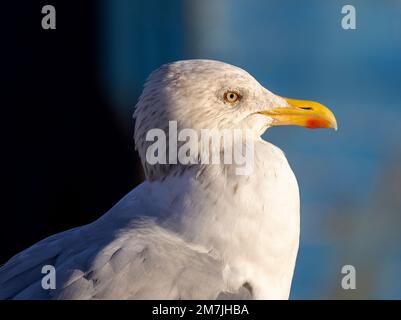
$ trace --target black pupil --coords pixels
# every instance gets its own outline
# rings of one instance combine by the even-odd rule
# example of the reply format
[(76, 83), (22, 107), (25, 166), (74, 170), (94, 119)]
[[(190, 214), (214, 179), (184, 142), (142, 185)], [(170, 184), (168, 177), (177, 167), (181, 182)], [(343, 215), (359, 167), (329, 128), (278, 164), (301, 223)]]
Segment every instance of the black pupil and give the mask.
[(231, 93), (230, 96), (231, 99), (235, 99), (233, 98), (235, 97), (233, 93)]

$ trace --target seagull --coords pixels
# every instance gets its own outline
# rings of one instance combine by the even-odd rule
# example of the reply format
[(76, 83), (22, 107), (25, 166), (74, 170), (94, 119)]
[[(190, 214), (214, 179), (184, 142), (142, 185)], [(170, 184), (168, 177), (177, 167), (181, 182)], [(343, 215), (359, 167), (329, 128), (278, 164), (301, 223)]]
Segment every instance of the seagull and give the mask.
[[(276, 146), (262, 139), (261, 135), (270, 127), (284, 125), (296, 125), (308, 128), (337, 128), (336, 118), (328, 108), (317, 102), (284, 98), (269, 91), (243, 69), (223, 62), (211, 60), (184, 60), (163, 65), (149, 76), (135, 109), (135, 145), (141, 158), (146, 180), (126, 195), (105, 214), (92, 223), (48, 237), (16, 255), (0, 268), (0, 299), (288, 299), (299, 245), (300, 227), (300, 201), (297, 180), (283, 152)], [(239, 163), (185, 163), (170, 161), (163, 163), (150, 163), (148, 155), (152, 143), (147, 136), (149, 131), (156, 128), (168, 134), (170, 122), (176, 123), (178, 132), (188, 128), (197, 134), (205, 129), (236, 129), (250, 132), (253, 139), (253, 170), (248, 174), (238, 174)], [(47, 268), (54, 268), (54, 285), (46, 287)]]

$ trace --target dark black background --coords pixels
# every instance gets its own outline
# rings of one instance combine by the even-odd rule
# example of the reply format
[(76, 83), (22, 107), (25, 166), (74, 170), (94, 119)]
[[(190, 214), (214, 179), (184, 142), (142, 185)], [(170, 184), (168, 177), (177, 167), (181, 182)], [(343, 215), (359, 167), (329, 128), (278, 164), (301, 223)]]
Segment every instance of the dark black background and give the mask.
[[(142, 175), (131, 134), (122, 129), (100, 89), (97, 66), (98, 60), (98, 1), (14, 1), (1, 5), (1, 85), (2, 137), (1, 196), (0, 265), (13, 255), (49, 235), (90, 222), (104, 213), (121, 197), (141, 181)], [(57, 12), (57, 30), (43, 30), (41, 26), (42, 17), (41, 8), (47, 4), (55, 5)]]

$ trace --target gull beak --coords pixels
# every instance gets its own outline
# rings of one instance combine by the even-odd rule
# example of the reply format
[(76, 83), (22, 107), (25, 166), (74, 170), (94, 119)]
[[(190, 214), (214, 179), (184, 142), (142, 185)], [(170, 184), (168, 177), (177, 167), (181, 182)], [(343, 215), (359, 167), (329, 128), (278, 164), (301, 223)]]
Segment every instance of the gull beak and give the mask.
[(330, 109), (317, 102), (305, 100), (299, 100), (286, 98), (282, 98), (287, 102), (288, 106), (286, 107), (278, 107), (270, 110), (262, 111), (260, 113), (273, 119), (272, 126), (285, 125), (297, 125), (312, 129), (319, 128), (333, 128), (337, 131), (337, 124), (335, 116)]

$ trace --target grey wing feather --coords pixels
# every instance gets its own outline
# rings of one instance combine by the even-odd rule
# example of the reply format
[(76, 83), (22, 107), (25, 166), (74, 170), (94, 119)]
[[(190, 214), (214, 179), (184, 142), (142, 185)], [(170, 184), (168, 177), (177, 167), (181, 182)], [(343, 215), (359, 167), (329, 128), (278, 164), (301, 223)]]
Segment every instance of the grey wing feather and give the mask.
[[(89, 226), (79, 228), (45, 239), (14, 257), (0, 269), (0, 299), (217, 299), (248, 298), (241, 290), (236, 294), (226, 293), (222, 273), (223, 267), (221, 261), (201, 248), (190, 246), (174, 234), (158, 226), (151, 221), (111, 234), (103, 231), (98, 225), (96, 231)], [(56, 270), (56, 290), (44, 290), (41, 285), (42, 276), (41, 267), (47, 264), (53, 265)]]
[(37, 282), (43, 277), (42, 270), (43, 265), (53, 265), (57, 257), (60, 253), (64, 244), (70, 236), (75, 230), (70, 230), (65, 232), (58, 234), (43, 240), (16, 255), (7, 262), (4, 266), (0, 267), (0, 299), (10, 299), (20, 292), (25, 290)]

